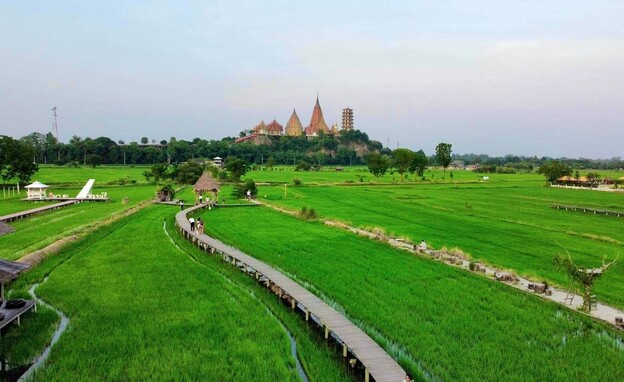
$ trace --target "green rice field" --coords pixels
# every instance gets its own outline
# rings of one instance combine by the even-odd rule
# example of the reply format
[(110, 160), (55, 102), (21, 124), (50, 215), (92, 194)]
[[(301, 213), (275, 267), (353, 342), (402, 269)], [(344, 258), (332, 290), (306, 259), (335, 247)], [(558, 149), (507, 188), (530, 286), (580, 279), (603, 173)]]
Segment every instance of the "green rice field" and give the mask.
[[(76, 204), (39, 214), (9, 223), (15, 232), (0, 237), (0, 258), (15, 260), (30, 252), (43, 248), (58, 240), (82, 231), (113, 215), (124, 211), (144, 200), (151, 199), (155, 192), (155, 185), (145, 186), (95, 188), (92, 193), (98, 193), (106, 191), (111, 199), (109, 202), (88, 202)], [(16, 201), (21, 207), (35, 208), (42, 205), (39, 203)], [(68, 188), (67, 193), (76, 193), (80, 190)], [(124, 197), (128, 197), (128, 204), (121, 203)]]
[(290, 274), (317, 294), (326, 296), (340, 306), (374, 338), (392, 352), (397, 350), (400, 363), (423, 379), (444, 380), (505, 381), (547, 380), (619, 381), (624, 378), (624, 349), (621, 336), (609, 328), (559, 306), (479, 276), (391, 248), (384, 244), (359, 237), (345, 231), (302, 220), (263, 208), (229, 210), (214, 210), (203, 214), (208, 233)]
[[(552, 259), (555, 253), (569, 251), (578, 262), (591, 267), (600, 265), (603, 257), (613, 259), (624, 250), (624, 218), (552, 209), (551, 204), (577, 205), (624, 212), (624, 193), (617, 193), (551, 188), (524, 182), (509, 184), (501, 182), (484, 184), (443, 184), (392, 186), (369, 186), (351, 187), (347, 186), (289, 187), (285, 198), (283, 187), (262, 187), (259, 192), (260, 198), (272, 204), (298, 210), (303, 207), (314, 208), (322, 217), (339, 220), (361, 228), (380, 228), (391, 235), (407, 238), (414, 242), (424, 239), (433, 247), (457, 247), (467, 253), (476, 261), (481, 261), (531, 277), (537, 281), (544, 279), (569, 288), (566, 276), (552, 267)], [(600, 299), (624, 308), (624, 260), (620, 262), (598, 282), (596, 291)]]
[[(52, 351), (51, 357), (35, 379), (40, 381), (83, 380), (300, 380), (287, 331), (296, 339), (299, 360), (311, 381), (352, 381), (338, 352), (277, 298), (240, 271), (197, 249), (178, 234), (172, 220), (179, 206), (150, 206), (111, 224), (99, 224), (153, 197), (158, 186), (146, 183), (141, 173), (149, 167), (102, 166), (90, 169), (42, 167), (36, 179), (50, 184), (53, 193), (75, 195), (87, 178), (97, 178), (94, 193), (108, 192), (110, 203), (82, 203), (10, 223), (15, 232), (0, 237), (0, 258), (13, 260), (76, 233), (78, 237), (9, 286), (10, 297), (27, 297), (27, 288), (49, 277), (37, 290), (39, 296), (67, 313), (71, 326)], [(202, 211), (206, 232), (280, 269), (352, 319), (420, 381), (572, 381), (624, 381), (624, 341), (622, 333), (575, 312), (472, 273), (456, 269), (314, 221), (307, 221), (265, 208), (239, 208)], [(274, 186), (259, 186), (258, 200), (295, 211), (303, 207), (315, 209), (319, 216), (417, 242), (424, 238), (433, 248), (457, 247), (474, 259), (530, 277), (569, 287), (568, 279), (551, 264), (555, 252), (569, 250), (578, 262), (594, 265), (623, 251), (622, 218), (552, 209), (554, 203), (624, 211), (624, 194), (549, 188), (538, 174), (490, 174), (487, 182), (478, 174), (456, 170), (452, 179), (436, 169), (425, 172), (425, 182), (410, 176), (401, 184), (396, 173), (376, 179), (363, 167), (327, 168), (317, 172), (298, 172), (287, 166), (248, 172), (247, 177)], [(27, 364), (46, 344), (58, 319), (52, 311), (42, 307), (4, 334), (0, 350), (13, 365)], [(624, 308), (624, 265), (620, 260), (597, 284), (596, 293), (600, 300)], [(0, 215), (45, 205), (22, 201), (16, 196), (0, 198)], [(241, 203), (231, 197), (231, 185), (223, 185), (219, 202)], [(189, 206), (195, 199), (189, 186), (176, 193)], [(112, 185), (121, 178), (138, 180), (135, 185)], [(302, 186), (292, 184), (294, 178), (301, 179)]]
[[(282, 325), (288, 326), (301, 344), (302, 358), (310, 373), (318, 380), (348, 380), (324, 346), (308, 339), (298, 320), (273, 314), (277, 301), (259, 287), (240, 280), (243, 274), (223, 271), (218, 259), (202, 256), (180, 238), (175, 239), (183, 248), (177, 247), (164, 231), (163, 221), (175, 212), (175, 207), (153, 206), (97, 231), (89, 238), (73, 244), (60, 255), (51, 258), (20, 279), (16, 287), (18, 296), (32, 283), (41, 281), (49, 273), (48, 280), (37, 289), (38, 295), (66, 313), (70, 319), (70, 326), (53, 350), (47, 365), (34, 379), (40, 381), (64, 381), (121, 380), (125, 381), (218, 380), (294, 381), (299, 379), (290, 350), (290, 342)], [(178, 235), (169, 222), (170, 235)], [(256, 298), (254, 291), (263, 295)]]

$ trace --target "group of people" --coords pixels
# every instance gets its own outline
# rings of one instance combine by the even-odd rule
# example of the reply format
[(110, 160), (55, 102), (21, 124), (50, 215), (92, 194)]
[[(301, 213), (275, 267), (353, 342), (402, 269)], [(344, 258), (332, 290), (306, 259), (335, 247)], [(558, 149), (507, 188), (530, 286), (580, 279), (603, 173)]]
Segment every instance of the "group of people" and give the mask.
[(204, 231), (204, 221), (203, 221), (200, 216), (196, 221), (192, 216), (189, 220), (190, 226), (192, 232), (196, 232), (201, 235)]

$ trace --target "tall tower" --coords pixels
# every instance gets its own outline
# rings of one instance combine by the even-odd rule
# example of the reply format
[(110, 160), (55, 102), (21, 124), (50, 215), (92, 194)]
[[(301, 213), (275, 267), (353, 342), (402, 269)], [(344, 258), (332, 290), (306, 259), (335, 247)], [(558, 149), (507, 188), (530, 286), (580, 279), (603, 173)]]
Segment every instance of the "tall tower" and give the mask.
[(306, 135), (313, 136), (317, 136), (319, 131), (322, 131), (327, 134), (329, 132), (329, 128), (325, 122), (319, 101), (318, 96), (315, 104), (311, 118), (310, 123), (306, 131)]
[(52, 108), (54, 121), (53, 124), (53, 128), (56, 140), (58, 141), (58, 133), (57, 114), (57, 107), (54, 107)]
[(342, 110), (342, 129), (345, 130), (351, 130), (354, 128), (353, 119), (353, 110), (348, 107)]

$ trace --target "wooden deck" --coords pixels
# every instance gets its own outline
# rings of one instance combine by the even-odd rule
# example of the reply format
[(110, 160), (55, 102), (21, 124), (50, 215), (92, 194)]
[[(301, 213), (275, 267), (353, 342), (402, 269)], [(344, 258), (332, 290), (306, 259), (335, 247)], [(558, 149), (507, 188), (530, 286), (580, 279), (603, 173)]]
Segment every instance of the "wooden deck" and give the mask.
[(9, 222), (20, 219), (28, 217), (32, 215), (60, 208), (77, 203), (77, 200), (69, 200), (71, 201), (66, 201), (28, 210), (15, 213), (3, 216), (0, 216), (0, 222)]
[(31, 300), (27, 300), (25, 305), (18, 309), (8, 309), (0, 308), (0, 312), (5, 314), (4, 319), (0, 321), (0, 330), (14, 321), (17, 321), (17, 324), (20, 325), (20, 317), (29, 310), (33, 308), (36, 312), (36, 306), (35, 302)]
[(221, 255), (223, 259), (232, 263), (248, 274), (253, 276), (260, 281), (264, 281), (266, 286), (278, 289), (276, 293), (281, 297), (287, 296), (290, 300), (292, 309), (300, 309), (305, 315), (306, 320), (312, 319), (320, 324), (323, 328), (326, 339), (333, 338), (343, 346), (343, 357), (347, 357), (349, 352), (360, 361), (364, 368), (365, 381), (369, 381), (371, 377), (375, 382), (395, 382), (402, 381), (406, 373), (383, 349), (364, 332), (345, 317), (316, 296), (294, 281), (269, 265), (215, 239), (204, 234), (200, 235), (195, 232), (191, 232), (186, 214), (206, 206), (195, 206), (179, 212), (176, 216), (177, 225), (186, 238), (192, 241), (204, 250)]

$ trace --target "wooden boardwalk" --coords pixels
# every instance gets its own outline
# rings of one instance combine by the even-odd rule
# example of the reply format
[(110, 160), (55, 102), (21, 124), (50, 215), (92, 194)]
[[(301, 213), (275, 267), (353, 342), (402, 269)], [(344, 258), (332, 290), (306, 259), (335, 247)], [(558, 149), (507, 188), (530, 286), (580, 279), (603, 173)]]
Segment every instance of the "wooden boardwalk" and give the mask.
[(0, 308), (0, 313), (3, 313), (5, 316), (3, 320), (0, 320), (0, 331), (6, 326), (10, 324), (11, 322), (16, 321), (19, 326), (21, 322), (20, 318), (23, 314), (32, 309), (36, 310), (36, 306), (35, 302), (31, 300), (27, 300), (25, 305), (23, 307), (16, 309), (10, 309)]
[(0, 216), (0, 222), (9, 222), (20, 219), (28, 217), (32, 215), (60, 208), (77, 203), (77, 200), (69, 200), (71, 201), (66, 201), (28, 210), (15, 213), (3, 216)]
[(204, 234), (200, 235), (195, 232), (191, 232), (187, 214), (206, 206), (195, 206), (176, 213), (176, 222), (178, 227), (187, 239), (192, 241), (204, 250), (219, 254), (226, 260), (232, 263), (276, 291), (280, 298), (288, 299), (291, 303), (291, 309), (300, 309), (305, 315), (306, 320), (312, 319), (320, 324), (324, 328), (325, 339), (334, 338), (343, 346), (343, 358), (350, 353), (364, 366), (364, 374), (366, 382), (373, 380), (377, 382), (395, 382), (402, 381), (406, 373), (382, 348), (357, 326), (322, 300), (288, 277), (269, 265), (234, 248)]
[(620, 217), (624, 217), (624, 212), (618, 211), (598, 209), (587, 207), (574, 206), (568, 205), (554, 204), (550, 207), (558, 209), (563, 209), (567, 211), (579, 211), (595, 214), (600, 214), (610, 216)]

